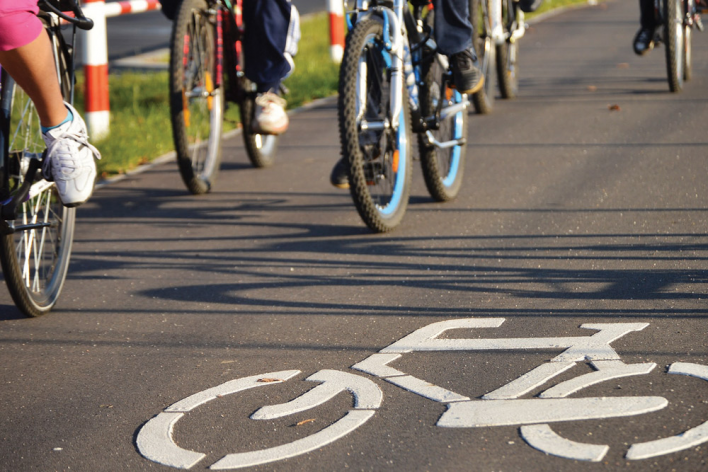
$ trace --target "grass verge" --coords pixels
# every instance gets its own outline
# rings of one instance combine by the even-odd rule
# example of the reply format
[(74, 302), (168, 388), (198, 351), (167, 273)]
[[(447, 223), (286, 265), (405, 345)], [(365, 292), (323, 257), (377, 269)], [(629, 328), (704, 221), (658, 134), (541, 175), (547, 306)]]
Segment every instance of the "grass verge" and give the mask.
[[(111, 111), (111, 131), (108, 137), (95, 143), (104, 157), (98, 162), (99, 174), (103, 178), (125, 172), (173, 150), (172, 133), (169, 115), (168, 88), (168, 72), (123, 72), (110, 75), (109, 80)], [(291, 92), (288, 96), (288, 108), (296, 108), (315, 99), (333, 95), (337, 93), (338, 66), (329, 59), (328, 15), (323, 13), (307, 17), (301, 24), (302, 34), (294, 73), (284, 82)], [(527, 15), (527, 18), (563, 6), (586, 3), (588, 0), (546, 0), (537, 13)], [(238, 108), (231, 105), (226, 114), (225, 131), (239, 125)], [(77, 93), (77, 108), (83, 112), (83, 98)], [(77, 90), (83, 90), (83, 76), (79, 73)]]

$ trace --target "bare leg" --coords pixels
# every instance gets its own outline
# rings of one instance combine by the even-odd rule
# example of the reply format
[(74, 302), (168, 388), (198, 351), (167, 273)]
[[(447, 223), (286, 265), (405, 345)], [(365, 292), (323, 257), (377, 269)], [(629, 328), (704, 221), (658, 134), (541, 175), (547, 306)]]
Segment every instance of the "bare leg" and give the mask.
[(67, 109), (64, 105), (56, 73), (51, 45), (48, 35), (43, 31), (33, 42), (9, 51), (0, 51), (0, 63), (9, 73), (23, 90), (27, 93), (35, 105), (42, 125), (46, 127), (51, 127), (59, 124), (67, 117)]

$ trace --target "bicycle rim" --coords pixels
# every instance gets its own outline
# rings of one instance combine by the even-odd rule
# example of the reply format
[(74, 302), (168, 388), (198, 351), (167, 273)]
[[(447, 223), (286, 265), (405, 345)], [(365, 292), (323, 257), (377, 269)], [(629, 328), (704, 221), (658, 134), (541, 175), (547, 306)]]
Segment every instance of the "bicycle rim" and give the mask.
[(209, 13), (205, 0), (184, 0), (174, 25), (171, 55), (171, 111), (176, 151), (181, 175), (188, 189), (196, 195), (210, 191), (218, 173), (221, 157), (221, 139), (224, 105), (223, 87), (217, 86), (215, 47), (215, 28), (213, 24), (213, 14)]
[(684, 74), (683, 70), (684, 62), (683, 54), (684, 50), (683, 5), (683, 0), (665, 0), (665, 16), (664, 35), (666, 42), (666, 53), (667, 71), (669, 86), (671, 92), (678, 92), (682, 91)]
[[(0, 240), (0, 258), (6, 283), (16, 305), (26, 316), (39, 316), (50, 311), (57, 301), (67, 274), (73, 238), (75, 219), (75, 209), (62, 207), (54, 183), (38, 180), (32, 187), (29, 200), (21, 204), (17, 210), (17, 218), (12, 222), (17, 230), (14, 234), (2, 236)], [(8, 94), (3, 93), (3, 103), (9, 95), (10, 123), (9, 132), (6, 138), (9, 151), (4, 161), (10, 193), (22, 184), (27, 166), (32, 155), (40, 155), (45, 147), (41, 134), (39, 119), (34, 105), (24, 91), (7, 80), (3, 80), (3, 89), (9, 88)]]
[[(518, 59), (519, 45), (518, 40), (511, 42), (507, 39), (503, 44), (496, 46), (496, 59), (497, 75), (501, 97), (505, 99), (514, 99), (518, 94)], [(505, 33), (510, 34), (514, 33), (510, 29), (514, 23), (514, 2), (510, 0), (506, 0), (502, 2), (502, 23)]]
[[(357, 209), (364, 222), (374, 231), (381, 232), (389, 231), (399, 224), (406, 210), (410, 188), (411, 166), (411, 127), (408, 100), (404, 90), (403, 107), (396, 127), (391, 126), (390, 106), (391, 86), (391, 58), (383, 46), (382, 23), (377, 17), (359, 22), (350, 34), (340, 73), (339, 121), (343, 156), (349, 161), (351, 181), (350, 190)], [(365, 122), (371, 126), (367, 129), (361, 124)]]
[(472, 100), (476, 111), (480, 114), (486, 114), (491, 112), (493, 108), (495, 95), (496, 53), (496, 48), (491, 35), (492, 31), (487, 0), (477, 0), (475, 10), (469, 13), (476, 19), (473, 24), (481, 26), (475, 29), (476, 37), (475, 48), (478, 56), (480, 68), (484, 76), (485, 81), (482, 89), (472, 95)]

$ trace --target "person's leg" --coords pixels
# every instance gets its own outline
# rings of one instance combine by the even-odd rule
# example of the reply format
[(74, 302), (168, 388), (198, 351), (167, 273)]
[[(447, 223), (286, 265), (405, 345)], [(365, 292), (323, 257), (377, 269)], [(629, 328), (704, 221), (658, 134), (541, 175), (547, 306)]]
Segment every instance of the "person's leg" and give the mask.
[(17, 0), (0, 4), (0, 63), (5, 71), (9, 73), (33, 101), (41, 122), (43, 138), (48, 148), (43, 162), (43, 172), (46, 178), (55, 181), (60, 200), (65, 206), (77, 206), (89, 199), (93, 191), (96, 172), (94, 157), (101, 158), (98, 150), (89, 143), (85, 124), (77, 111), (63, 100), (55, 68), (51, 43), (37, 15), (36, 0)]
[(277, 91), (280, 81), (291, 71), (291, 66), (284, 54), (286, 44), (292, 6), (289, 0), (245, 0), (243, 7), (245, 30), (243, 45), (246, 66), (245, 73), (247, 78), (258, 85), (258, 92)]
[(474, 30), (469, 17), (469, 0), (433, 0), (435, 16), (434, 27), (434, 36), (439, 52), (449, 57), (455, 86), (462, 93), (472, 94), (480, 90), (484, 83), (484, 76), (477, 66), (477, 57), (473, 43)]
[(435, 41), (440, 52), (449, 57), (472, 47), (473, 27), (469, 19), (469, 0), (433, 0), (435, 14), (434, 29)]
[(55, 69), (50, 40), (42, 29), (36, 39), (29, 44), (7, 51), (0, 51), (0, 63), (9, 73), (32, 100), (37, 110), (42, 125), (46, 127), (56, 126), (66, 119), (68, 111), (64, 104), (61, 93)]
[(636, 35), (633, 42), (633, 47), (636, 54), (643, 55), (650, 51), (654, 46), (654, 35), (656, 24), (654, 6), (654, 0), (639, 0), (640, 12), (640, 29)]

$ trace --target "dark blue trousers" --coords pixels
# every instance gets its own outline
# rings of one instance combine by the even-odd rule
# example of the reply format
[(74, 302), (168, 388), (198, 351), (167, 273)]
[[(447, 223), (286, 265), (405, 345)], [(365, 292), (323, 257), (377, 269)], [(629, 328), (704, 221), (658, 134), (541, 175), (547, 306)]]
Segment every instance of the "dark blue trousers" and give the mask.
[(247, 78), (258, 85), (258, 91), (262, 92), (272, 89), (276, 90), (282, 78), (286, 76), (290, 70), (290, 66), (283, 54), (286, 43), (291, 11), (291, 3), (287, 0), (244, 0), (243, 9), (245, 28), (245, 34), (243, 42), (245, 66), (245, 74)]
[(441, 53), (449, 56), (460, 52), (472, 46), (473, 28), (469, 18), (469, 0), (433, 0), (435, 14), (434, 29), (434, 38)]

